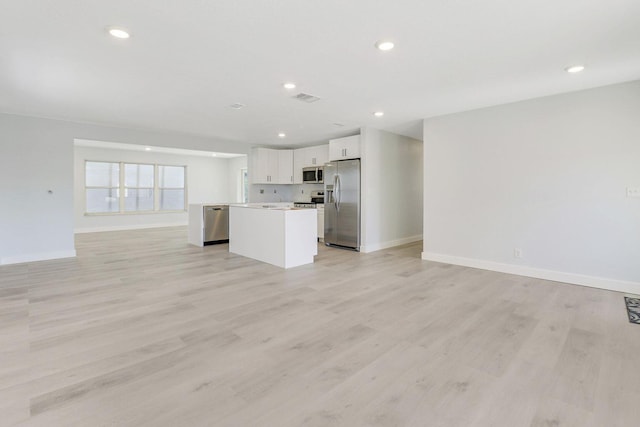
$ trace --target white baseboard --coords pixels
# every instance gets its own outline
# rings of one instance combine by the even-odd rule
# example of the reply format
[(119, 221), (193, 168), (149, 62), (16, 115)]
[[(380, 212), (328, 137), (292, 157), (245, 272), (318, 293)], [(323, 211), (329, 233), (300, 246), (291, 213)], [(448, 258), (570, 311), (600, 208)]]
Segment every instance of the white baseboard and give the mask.
[(30, 262), (49, 260), (65, 258), (71, 258), (76, 256), (76, 250), (71, 250), (69, 251), (58, 251), (41, 253), (27, 254), (23, 255), (0, 258), (0, 265), (6, 265), (23, 263)]
[(368, 245), (362, 245), (360, 248), (360, 252), (364, 253), (368, 253), (397, 246), (405, 244), (411, 243), (422, 240), (423, 236), (422, 234), (384, 242), (376, 243)]
[(186, 226), (188, 222), (175, 222), (173, 223), (142, 224), (119, 226), (98, 227), (84, 228), (78, 228), (74, 230), (75, 235), (76, 234), (112, 231), (121, 231), (141, 229), (157, 228), (179, 226)]
[(640, 294), (640, 283), (571, 273), (534, 268), (525, 266), (501, 263), (476, 259), (434, 253), (426, 252), (422, 252), (422, 259), (432, 261), (469, 267), (493, 271), (560, 282), (615, 291), (634, 294)]

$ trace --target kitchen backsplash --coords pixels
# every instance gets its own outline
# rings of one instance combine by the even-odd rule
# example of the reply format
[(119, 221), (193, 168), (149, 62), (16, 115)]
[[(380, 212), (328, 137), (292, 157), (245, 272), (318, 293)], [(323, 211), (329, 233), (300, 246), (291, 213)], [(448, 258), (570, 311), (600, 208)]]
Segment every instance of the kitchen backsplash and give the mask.
[(323, 184), (308, 184), (286, 185), (252, 184), (251, 183), (249, 201), (257, 203), (268, 202), (310, 202), (311, 194), (312, 191), (320, 191), (324, 189)]
[(320, 191), (324, 189), (323, 184), (300, 184), (296, 185), (293, 185), (293, 202), (310, 202), (311, 194), (312, 191)]
[(293, 192), (292, 185), (279, 185), (257, 184), (250, 184), (249, 202), (255, 203), (270, 202), (291, 202), (293, 198)]

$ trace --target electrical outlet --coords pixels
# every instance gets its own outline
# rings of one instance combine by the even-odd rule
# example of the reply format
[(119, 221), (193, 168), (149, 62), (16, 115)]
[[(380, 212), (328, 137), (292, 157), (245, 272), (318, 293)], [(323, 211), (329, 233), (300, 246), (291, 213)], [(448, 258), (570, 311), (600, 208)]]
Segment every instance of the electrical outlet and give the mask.
[(627, 197), (640, 197), (640, 187), (627, 187), (626, 192)]
[(514, 257), (517, 258), (522, 258), (523, 256), (522, 249), (520, 248), (514, 248)]

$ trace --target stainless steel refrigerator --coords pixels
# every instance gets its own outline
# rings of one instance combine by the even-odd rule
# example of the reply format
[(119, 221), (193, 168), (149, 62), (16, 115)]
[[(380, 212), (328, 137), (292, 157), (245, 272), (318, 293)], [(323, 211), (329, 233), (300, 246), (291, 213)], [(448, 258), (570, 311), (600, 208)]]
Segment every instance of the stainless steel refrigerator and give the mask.
[(324, 231), (324, 238), (326, 246), (334, 246), (360, 251), (360, 159), (328, 162), (324, 167), (325, 210)]

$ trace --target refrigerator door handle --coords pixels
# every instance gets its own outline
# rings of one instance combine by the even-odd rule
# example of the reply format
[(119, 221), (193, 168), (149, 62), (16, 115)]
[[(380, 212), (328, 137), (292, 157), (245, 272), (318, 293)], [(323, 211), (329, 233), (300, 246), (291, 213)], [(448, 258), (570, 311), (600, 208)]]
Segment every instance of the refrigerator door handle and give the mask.
[(337, 204), (337, 209), (339, 210), (341, 202), (341, 185), (340, 176), (338, 175), (336, 175), (338, 187), (337, 188), (337, 198), (336, 196)]
[(334, 206), (337, 211), (338, 208), (338, 203), (337, 199), (338, 195), (338, 176), (336, 175), (334, 175), (333, 184), (333, 200)]

